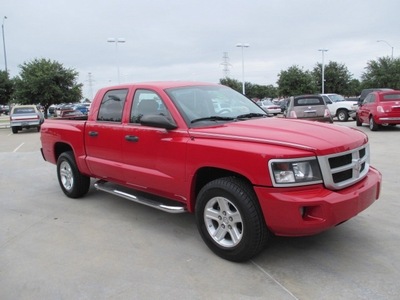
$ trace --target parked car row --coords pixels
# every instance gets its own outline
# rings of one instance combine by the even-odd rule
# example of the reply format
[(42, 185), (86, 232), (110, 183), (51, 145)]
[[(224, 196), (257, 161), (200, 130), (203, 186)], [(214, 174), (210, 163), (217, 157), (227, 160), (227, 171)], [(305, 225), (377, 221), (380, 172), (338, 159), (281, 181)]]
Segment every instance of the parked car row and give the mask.
[(85, 103), (68, 103), (70, 104), (65, 104), (51, 105), (48, 110), (48, 115), (50, 116), (59, 117), (63, 115), (63, 111), (78, 111), (82, 113), (83, 115), (87, 115), (89, 111), (90, 105), (91, 104)]

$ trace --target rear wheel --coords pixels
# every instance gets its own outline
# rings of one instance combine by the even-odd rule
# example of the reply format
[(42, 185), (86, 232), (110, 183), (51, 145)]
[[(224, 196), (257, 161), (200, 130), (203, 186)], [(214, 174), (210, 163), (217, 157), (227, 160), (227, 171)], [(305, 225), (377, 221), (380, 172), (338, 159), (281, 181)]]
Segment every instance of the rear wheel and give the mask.
[(375, 131), (379, 130), (379, 125), (374, 121), (373, 116), (370, 116), (369, 123), (369, 127), (371, 131)]
[(17, 134), (18, 132), (18, 128), (16, 127), (11, 127), (12, 131), (13, 134)]
[(58, 180), (61, 188), (65, 195), (71, 198), (79, 198), (83, 196), (88, 192), (90, 185), (90, 177), (86, 176), (81, 173), (77, 167), (74, 156), (72, 151), (68, 151), (61, 154), (57, 161), (57, 170)]
[(225, 259), (238, 262), (247, 260), (260, 252), (265, 246), (268, 238), (269, 232), (265, 224), (263, 216), (256, 197), (251, 185), (244, 181), (233, 177), (228, 177), (215, 180), (205, 185), (201, 190), (197, 198), (196, 209), (196, 220), (199, 232), (207, 246), (216, 254)]
[(348, 120), (349, 116), (347, 110), (343, 109), (341, 109), (337, 111), (337, 116), (338, 120), (342, 122), (346, 122)]
[(356, 118), (356, 126), (362, 126), (362, 123), (360, 119), (359, 118), (358, 114), (357, 113), (355, 120)]

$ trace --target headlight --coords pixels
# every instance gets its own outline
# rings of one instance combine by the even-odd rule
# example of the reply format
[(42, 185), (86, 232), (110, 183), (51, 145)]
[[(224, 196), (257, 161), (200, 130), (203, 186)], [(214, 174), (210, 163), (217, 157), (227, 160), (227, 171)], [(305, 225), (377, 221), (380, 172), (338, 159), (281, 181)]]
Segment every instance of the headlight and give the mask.
[(322, 178), (319, 166), (317, 161), (314, 157), (312, 158), (295, 159), (283, 160), (271, 160), (269, 163), (269, 167), (274, 187), (275, 186), (295, 186), (322, 183)]

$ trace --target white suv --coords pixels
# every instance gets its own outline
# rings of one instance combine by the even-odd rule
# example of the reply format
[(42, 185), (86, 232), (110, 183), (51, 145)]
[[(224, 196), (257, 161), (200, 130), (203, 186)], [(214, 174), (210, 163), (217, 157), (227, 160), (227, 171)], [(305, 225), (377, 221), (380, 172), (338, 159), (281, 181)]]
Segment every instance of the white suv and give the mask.
[(332, 93), (330, 94), (320, 94), (324, 99), (330, 112), (332, 116), (333, 117), (337, 117), (338, 120), (342, 122), (346, 122), (349, 118), (354, 116), (358, 106), (356, 101), (348, 101), (341, 95)]

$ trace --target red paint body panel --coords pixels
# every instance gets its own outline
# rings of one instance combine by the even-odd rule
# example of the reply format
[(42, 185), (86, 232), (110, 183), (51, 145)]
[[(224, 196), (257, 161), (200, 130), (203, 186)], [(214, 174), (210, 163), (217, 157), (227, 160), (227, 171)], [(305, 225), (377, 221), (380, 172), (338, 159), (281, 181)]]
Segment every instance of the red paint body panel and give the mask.
[[(294, 236), (314, 234), (336, 225), (356, 215), (378, 199), (381, 179), (381, 174), (372, 168), (365, 179), (340, 191), (327, 190), (322, 184), (288, 188), (273, 187), (268, 165), (269, 159), (298, 158), (324, 156), (348, 151), (362, 146), (368, 143), (368, 137), (360, 131), (340, 126), (297, 120), (277, 118), (261, 118), (232, 122), (227, 122), (220, 125), (189, 128), (165, 90), (169, 88), (194, 85), (194, 82), (157, 82), (124, 85), (102, 89), (98, 92), (92, 104), (87, 121), (69, 120), (46, 120), (42, 126), (41, 135), (42, 149), (45, 160), (56, 165), (59, 149), (71, 149), (74, 153), (80, 172), (91, 177), (102, 179), (184, 203), (190, 212), (194, 210), (196, 191), (195, 185), (202, 170), (210, 168), (240, 175), (252, 184), (257, 195), (267, 225), (271, 231), (279, 235)], [(173, 131), (128, 122), (135, 93), (139, 88), (154, 91), (164, 102), (177, 126)], [(107, 92), (114, 89), (128, 89), (121, 122), (100, 122), (96, 120), (103, 97)], [(134, 137), (140, 142), (133, 142), (126, 137)], [(299, 212), (303, 206), (305, 211), (304, 217)], [(195, 85), (210, 85), (202, 82)]]

